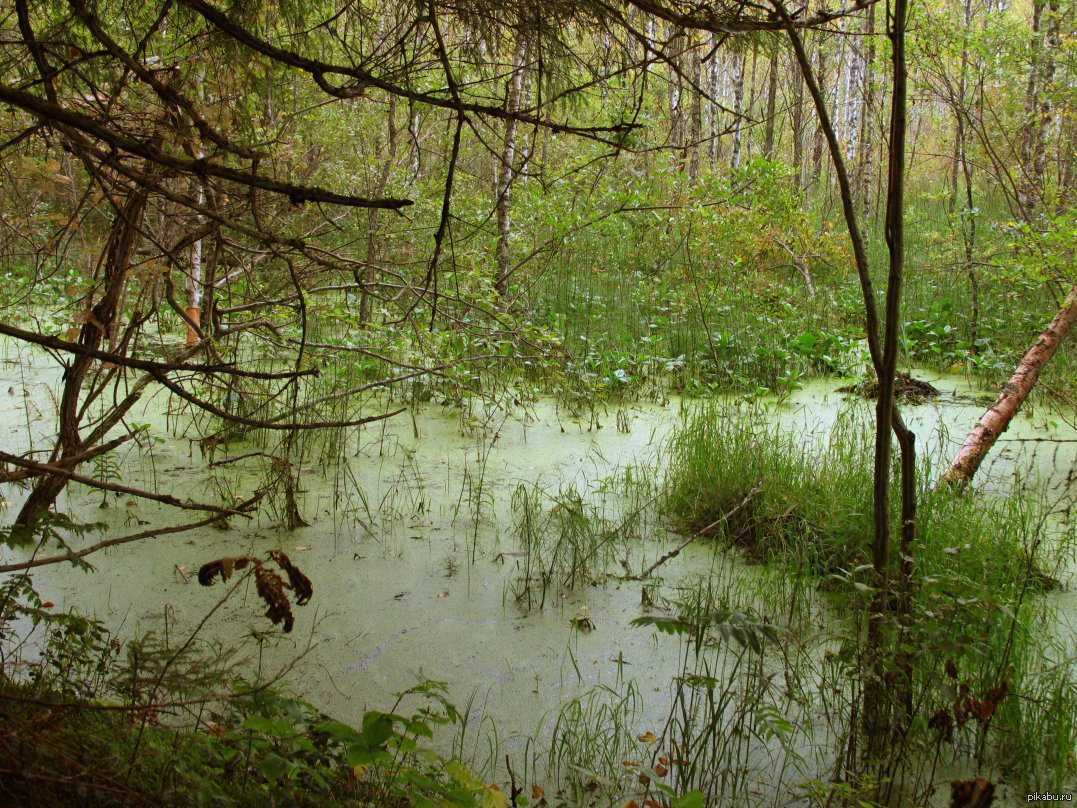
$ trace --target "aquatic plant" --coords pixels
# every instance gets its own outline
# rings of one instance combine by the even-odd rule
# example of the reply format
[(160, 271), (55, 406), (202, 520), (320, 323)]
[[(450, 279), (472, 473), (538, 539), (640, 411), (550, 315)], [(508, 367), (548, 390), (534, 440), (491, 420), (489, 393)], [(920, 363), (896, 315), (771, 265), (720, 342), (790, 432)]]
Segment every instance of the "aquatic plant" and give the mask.
[[(932, 486), (931, 458), (922, 460), (918, 539), (915, 549), (913, 600), (908, 614), (887, 624), (902, 651), (884, 664), (884, 682), (875, 685), (864, 666), (863, 617), (875, 593), (866, 554), (871, 539), (869, 446), (854, 412), (838, 422), (826, 445), (814, 449), (783, 433), (749, 411), (705, 405), (689, 415), (664, 449), (668, 460), (663, 507), (686, 532), (706, 524), (739, 502), (762, 479), (762, 488), (738, 514), (720, 525), (719, 538), (753, 559), (778, 564), (805, 585), (800, 576), (806, 569), (851, 618), (837, 651), (827, 652), (839, 670), (837, 692), (847, 694), (863, 687), (886, 687), (885, 677), (906, 676), (912, 684), (908, 733), (888, 756), (876, 782), (889, 790), (898, 772), (928, 788), (932, 763), (946, 747), (953, 759), (992, 767), (1026, 783), (1044, 766), (1064, 780), (1077, 730), (1072, 653), (1035, 628), (1049, 617), (1049, 607), (1035, 596), (1050, 588), (1075, 539), (1073, 524), (1050, 522), (1052, 507), (1020, 490), (998, 497), (970, 497)], [(815, 706), (829, 716), (848, 711), (857, 699), (841, 696), (842, 707)], [(852, 738), (847, 720), (838, 718), (832, 732)], [(940, 710), (955, 715), (954, 722), (943, 722)], [(979, 717), (957, 722), (956, 715)]]

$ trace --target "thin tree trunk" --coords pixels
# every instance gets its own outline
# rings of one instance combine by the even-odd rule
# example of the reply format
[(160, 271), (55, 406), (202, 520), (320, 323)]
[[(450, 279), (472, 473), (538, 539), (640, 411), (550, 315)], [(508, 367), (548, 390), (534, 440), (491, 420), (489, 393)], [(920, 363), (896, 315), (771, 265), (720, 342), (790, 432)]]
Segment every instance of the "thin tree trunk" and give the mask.
[[(746, 107), (746, 114), (749, 119), (753, 118), (756, 114), (757, 86), (756, 80), (758, 60), (758, 48), (753, 44), (751, 48), (751, 69), (747, 76), (747, 87), (748, 97)], [(754, 124), (747, 129), (743, 144), (742, 164), (751, 160), (753, 142)]]
[(898, 586), (898, 615), (904, 617), (911, 602), (912, 552), (916, 523), (915, 435), (907, 428), (893, 399), (898, 347), (898, 331), (904, 263), (904, 193), (907, 116), (907, 67), (905, 58), (906, 0), (894, 0), (888, 34), (891, 44), (893, 80), (889, 135), (886, 234), (889, 257), (885, 329), (881, 345), (879, 337), (880, 324), (864, 237), (857, 221), (854, 197), (844, 158), (828, 112), (822, 86), (813, 70), (798, 32), (781, 0), (771, 0), (784, 24), (818, 114), (820, 131), (828, 144), (864, 301), (868, 350), (881, 386), (877, 411), (873, 496), (874, 535), (872, 545), (873, 570), (877, 591), (870, 605), (867, 644), (873, 659), (874, 680), (864, 690), (864, 723), (869, 735), (869, 755), (881, 756), (885, 743), (894, 740), (889, 729), (899, 730), (908, 723), (912, 692), (908, 674), (908, 661), (899, 654), (898, 665), (906, 674), (897, 696), (907, 712), (904, 720), (889, 721), (886, 706), (895, 702), (883, 692), (883, 628), (891, 592), (890, 559), (890, 431), (896, 436), (901, 450), (901, 559)]
[[(359, 319), (361, 324), (366, 324), (371, 320), (372, 306), (371, 289), (377, 278), (376, 267), (379, 253), (378, 246), (378, 210), (372, 206), (368, 211), (366, 254), (366, 267), (364, 273), (364, 282), (361, 290)], [(384, 196), (397, 152), (397, 134), (396, 115), (397, 97), (391, 93), (389, 97), (387, 123), (387, 150), (379, 174), (374, 197), (379, 198)]]
[[(185, 313), (188, 319), (186, 323), (185, 346), (190, 347), (198, 343), (200, 338), (198, 331), (201, 324), (203, 277), (203, 239), (199, 238), (191, 247), (190, 267), (185, 280)], [(196, 199), (198, 206), (202, 207), (205, 202), (205, 188), (202, 180), (197, 180)], [(199, 68), (196, 83), (200, 97), (204, 79), (204, 68)], [(205, 153), (198, 147), (193, 151), (197, 159), (202, 159)], [(201, 216), (195, 216), (195, 227), (201, 225)]]
[(742, 152), (743, 120), (742, 116), (744, 83), (744, 56), (740, 53), (734, 53), (732, 57), (733, 61), (733, 109), (735, 118), (733, 136), (731, 164), (733, 170), (739, 169), (741, 164)]
[(858, 179), (863, 168), (858, 159), (860, 152), (861, 117), (863, 113), (863, 93), (862, 86), (863, 60), (859, 42), (848, 46), (848, 63), (846, 68), (845, 119), (846, 142), (849, 159), (857, 161), (857, 173)]
[(685, 142), (684, 119), (684, 102), (683, 53), (687, 35), (683, 28), (675, 28), (670, 38), (669, 57), (669, 107), (670, 131), (670, 144), (678, 153), (678, 169), (684, 169), (684, 148)]
[[(821, 126), (816, 129), (813, 146), (811, 186), (816, 186), (822, 169), (822, 159), (825, 142), (825, 135)], [(825, 98), (827, 89), (826, 62), (822, 38), (817, 45), (816, 60), (816, 74), (819, 93)]]
[[(79, 344), (96, 351), (105, 336), (110, 333), (118, 314), (119, 303), (131, 260), (134, 255), (149, 193), (144, 186), (131, 191), (122, 209), (118, 210), (112, 223), (101, 285), (102, 293), (99, 300), (87, 314), (79, 335)], [(58, 439), (52, 455), (54, 464), (69, 470), (69, 459), (82, 453), (86, 447), (79, 434), (79, 403), (84, 382), (95, 360), (86, 353), (77, 355), (64, 374), (64, 385), (58, 412)], [(29, 532), (67, 486), (68, 477), (52, 475), (39, 478), (14, 522), (19, 532), (29, 537)], [(154, 178), (160, 173), (155, 164), (147, 163), (143, 170), (147, 177)]]
[[(707, 129), (708, 141), (708, 152), (712, 165), (718, 161), (719, 153), (719, 109), (714, 103), (708, 102), (706, 107), (708, 115), (708, 125)], [(708, 93), (712, 99), (718, 99), (720, 95), (720, 61), (715, 51), (714, 45), (716, 38), (714, 34), (710, 34), (708, 49), (711, 54), (706, 70), (708, 78)]]
[(410, 176), (412, 181), (418, 180), (421, 170), (421, 156), (419, 140), (419, 118), (418, 109), (414, 102), (409, 99), (409, 116), (408, 120), (409, 146), (410, 151), (409, 166)]
[(691, 90), (692, 98), (689, 113), (687, 140), (689, 175), (693, 184), (698, 180), (700, 159), (699, 153), (702, 130), (702, 100), (701, 96), (702, 78), (702, 68), (700, 47), (693, 41), (690, 57), (691, 70), (690, 75), (693, 85)]
[(1062, 306), (1051, 322), (1023, 358), (996, 400), (980, 419), (957, 453), (950, 468), (940, 480), (940, 485), (949, 485), (961, 488), (970, 482), (989, 451), (1002, 433), (1007, 429), (1010, 422), (1035, 385), (1043, 368), (1065, 339), (1077, 319), (1077, 285), (1073, 285)]
[[(971, 28), (973, 13), (972, 0), (964, 0), (964, 30), (956, 112), (955, 143), (957, 163), (960, 168), (965, 188), (965, 210), (962, 219), (962, 233), (965, 250), (965, 272), (970, 284), (971, 298), (970, 353), (975, 356), (979, 349), (979, 285), (974, 262), (974, 254), (977, 233), (973, 194), (972, 165), (968, 157), (968, 141), (965, 123), (969, 65), (968, 32)], [(956, 182), (950, 208), (952, 213), (956, 205)]]
[(874, 170), (873, 161), (874, 154), (871, 133), (871, 123), (874, 104), (874, 62), (876, 50), (875, 39), (875, 5), (870, 5), (867, 10), (864, 25), (866, 47), (863, 68), (863, 98), (861, 120), (861, 131), (859, 141), (859, 166), (860, 192), (863, 214), (863, 225), (867, 230), (871, 212), (872, 176)]
[(791, 113), (792, 141), (792, 172), (797, 189), (803, 190), (804, 184), (803, 172), (804, 156), (804, 143), (803, 132), (804, 128), (803, 77), (800, 69), (794, 61), (791, 65), (793, 88), (793, 96)]
[[(185, 281), (185, 312), (190, 321), (186, 323), (185, 345), (189, 347), (199, 342), (199, 335), (195, 329), (201, 326), (202, 291), (203, 240), (199, 239), (191, 246), (191, 257), (190, 268)], [(204, 205), (204, 189), (200, 181), (195, 198), (199, 206)], [(200, 223), (196, 217), (196, 226)]]
[(1054, 64), (1054, 51), (1058, 46), (1058, 0), (1033, 0), (1031, 30), (1031, 63), (1027, 83), (1025, 105), (1025, 126), (1022, 141), (1022, 169), (1018, 192), (1018, 206), (1023, 219), (1028, 222), (1032, 221), (1044, 193), (1044, 173), (1046, 161), (1046, 132), (1052, 113), (1050, 98), (1043, 90), (1053, 80)]
[[(496, 247), (497, 269), (495, 288), (500, 296), (506, 295), (510, 262), (509, 244), (511, 233), (511, 194), (515, 171), (517, 121), (510, 117), (506, 122), (501, 152), (497, 168), (497, 187), (496, 212), (498, 239)], [(526, 52), (525, 42), (522, 37), (516, 44), (513, 61), (513, 71), (507, 82), (505, 101), (506, 112), (514, 113), (518, 111)]]
[(1060, 138), (1060, 158), (1061, 166), (1059, 186), (1058, 212), (1064, 210), (1071, 204), (1077, 201), (1077, 115), (1071, 114), (1063, 134)]
[(765, 130), (763, 150), (763, 157), (768, 160), (772, 159), (774, 146), (776, 107), (776, 101), (778, 89), (778, 50), (776, 46), (772, 48), (769, 63)]

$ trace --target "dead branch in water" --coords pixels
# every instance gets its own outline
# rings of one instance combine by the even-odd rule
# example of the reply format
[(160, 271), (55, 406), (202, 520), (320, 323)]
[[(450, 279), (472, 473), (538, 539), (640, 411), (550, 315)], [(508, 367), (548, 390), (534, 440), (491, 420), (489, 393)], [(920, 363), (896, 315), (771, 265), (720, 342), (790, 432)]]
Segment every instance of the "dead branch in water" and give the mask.
[(762, 479), (752, 488), (740, 503), (717, 519), (691, 535), (676, 547), (660, 557), (639, 575), (624, 575), (623, 580), (641, 580), (648, 577), (660, 566), (678, 555), (690, 544), (696, 539), (713, 530), (731, 518), (742, 509), (761, 491), (763, 484)]

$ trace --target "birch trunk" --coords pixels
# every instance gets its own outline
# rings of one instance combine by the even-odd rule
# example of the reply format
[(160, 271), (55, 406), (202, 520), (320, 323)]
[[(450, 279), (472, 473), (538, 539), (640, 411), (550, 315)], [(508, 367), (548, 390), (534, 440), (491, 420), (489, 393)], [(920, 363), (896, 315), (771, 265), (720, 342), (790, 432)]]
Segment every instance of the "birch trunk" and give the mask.
[(673, 148), (681, 153), (678, 160), (678, 167), (683, 169), (684, 163), (683, 151), (685, 139), (683, 106), (684, 84), (682, 74), (682, 56), (686, 39), (684, 28), (676, 28), (670, 39), (669, 78), (669, 107), (670, 131), (670, 144)]
[(858, 173), (863, 171), (858, 159), (860, 153), (859, 144), (863, 98), (862, 82), (863, 70), (863, 60), (859, 42), (849, 47), (846, 75), (845, 110), (845, 123), (847, 154), (850, 160), (856, 161)]
[[(199, 238), (191, 247), (190, 267), (185, 280), (185, 312), (189, 320), (185, 324), (185, 346), (190, 347), (199, 342), (199, 335), (202, 304), (202, 289), (203, 239)], [(199, 179), (195, 195), (198, 206), (202, 207), (205, 202), (205, 188), (203, 182)], [(199, 69), (197, 76), (197, 85), (200, 89), (204, 83), (204, 69)], [(204, 152), (199, 148), (194, 151), (197, 159), (204, 159)], [(195, 227), (201, 225), (201, 216), (195, 216)]]
[[(822, 159), (825, 140), (825, 133), (820, 125), (816, 130), (813, 144), (811, 185), (815, 186), (820, 176), (822, 168)], [(823, 49), (823, 43), (820, 39), (816, 54), (816, 79), (820, 93), (825, 97), (827, 92), (826, 59)]]
[[(376, 280), (376, 267), (379, 254), (378, 227), (378, 210), (372, 207), (368, 211), (366, 255), (366, 265), (364, 273), (364, 283), (360, 295), (360, 323), (365, 325), (370, 321), (372, 312), (372, 302), (371, 289)], [(397, 99), (395, 95), (389, 95), (387, 126), (387, 150), (379, 174), (374, 196), (379, 198), (384, 196), (397, 151), (397, 137), (396, 114)]]
[(775, 122), (776, 112), (776, 100), (778, 89), (778, 51), (776, 47), (771, 50), (768, 71), (768, 78), (766, 116), (763, 151), (763, 157), (768, 160), (772, 159), (774, 148)]
[(871, 122), (874, 103), (874, 63), (876, 50), (875, 41), (875, 5), (870, 5), (867, 10), (864, 25), (866, 47), (863, 68), (863, 105), (860, 123), (861, 131), (859, 141), (860, 193), (863, 213), (862, 226), (867, 229), (870, 221), (874, 155), (871, 134)]
[(804, 124), (804, 107), (803, 78), (800, 68), (794, 61), (791, 65), (793, 88), (793, 96), (791, 108), (792, 146), (792, 170), (797, 188), (803, 190), (804, 185), (803, 180), (804, 148), (803, 136)]
[(1033, 0), (1030, 44), (1031, 62), (1026, 89), (1025, 110), (1026, 123), (1022, 140), (1022, 172), (1018, 192), (1018, 204), (1023, 220), (1031, 222), (1042, 200), (1046, 159), (1046, 132), (1049, 127), (1053, 112), (1049, 95), (1042, 92), (1053, 80), (1055, 62), (1054, 55), (1059, 43), (1059, 0)]
[[(507, 289), (510, 256), (509, 243), (511, 232), (511, 194), (515, 171), (517, 121), (511, 117), (506, 122), (501, 152), (497, 167), (497, 187), (496, 212), (498, 239), (496, 248), (497, 270), (494, 287), (500, 296), (505, 296)], [(511, 113), (517, 113), (519, 105), (526, 48), (522, 38), (517, 42), (513, 59), (513, 71), (508, 80), (506, 89), (505, 110)]]
[(742, 157), (742, 139), (743, 123), (742, 114), (744, 87), (744, 54), (734, 53), (732, 57), (733, 107), (735, 117), (733, 135), (731, 165), (734, 171), (740, 168)]
[[(708, 50), (711, 54), (710, 60), (707, 64), (707, 70), (708, 82), (707, 87), (710, 98), (717, 100), (720, 96), (720, 62), (714, 47), (716, 39), (715, 34), (709, 34)], [(709, 141), (708, 148), (711, 164), (717, 163), (719, 156), (719, 108), (713, 103), (709, 102), (706, 107), (708, 118), (707, 132)]]
[(1043, 368), (1065, 339), (1077, 318), (1077, 284), (1071, 289), (1058, 313), (1023, 358), (996, 400), (980, 419), (957, 453), (949, 470), (942, 477), (939, 484), (962, 488), (970, 482), (989, 451), (1002, 433), (1007, 429), (1010, 422), (1035, 385)]
[(693, 41), (690, 57), (690, 76), (693, 85), (691, 89), (692, 99), (689, 114), (687, 140), (689, 175), (693, 184), (698, 180), (700, 157), (699, 153), (702, 128), (701, 91), (702, 83), (702, 68), (700, 48)]

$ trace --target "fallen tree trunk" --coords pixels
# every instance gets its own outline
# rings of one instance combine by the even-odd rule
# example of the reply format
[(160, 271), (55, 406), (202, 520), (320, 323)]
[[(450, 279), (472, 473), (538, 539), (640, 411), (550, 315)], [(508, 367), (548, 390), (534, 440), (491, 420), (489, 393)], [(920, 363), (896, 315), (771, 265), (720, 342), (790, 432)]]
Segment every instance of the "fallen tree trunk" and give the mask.
[(1023, 358), (995, 401), (979, 420), (956, 455), (950, 468), (939, 481), (939, 485), (963, 487), (970, 482), (985, 457), (998, 438), (1008, 427), (1009, 423), (1036, 383), (1042, 369), (1062, 343), (1077, 319), (1077, 284), (1070, 291), (1058, 313)]

